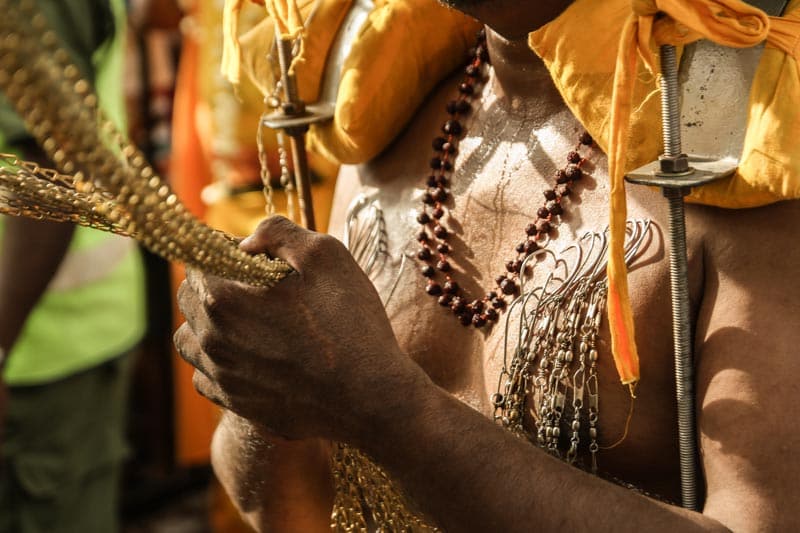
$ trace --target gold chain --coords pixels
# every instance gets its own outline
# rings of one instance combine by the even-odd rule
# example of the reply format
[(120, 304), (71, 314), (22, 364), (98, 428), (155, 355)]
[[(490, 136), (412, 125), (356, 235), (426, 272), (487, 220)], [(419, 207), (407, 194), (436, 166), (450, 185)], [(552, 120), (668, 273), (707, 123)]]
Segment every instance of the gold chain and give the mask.
[[(258, 286), (272, 286), (292, 270), (283, 260), (250, 255), (240, 250), (232, 238), (203, 224), (190, 214), (164, 181), (157, 176), (138, 149), (131, 145), (99, 108), (97, 98), (88, 82), (84, 80), (33, 1), (23, 0), (16, 7), (6, 0), (0, 1), (0, 87), (25, 122), (28, 129), (63, 174), (19, 164), (15, 171), (6, 169), (0, 175), (0, 188), (6, 201), (0, 211), (9, 214), (70, 221), (132, 236), (153, 252), (168, 259), (181, 261), (210, 273)], [(58, 188), (47, 187), (57, 177)]]

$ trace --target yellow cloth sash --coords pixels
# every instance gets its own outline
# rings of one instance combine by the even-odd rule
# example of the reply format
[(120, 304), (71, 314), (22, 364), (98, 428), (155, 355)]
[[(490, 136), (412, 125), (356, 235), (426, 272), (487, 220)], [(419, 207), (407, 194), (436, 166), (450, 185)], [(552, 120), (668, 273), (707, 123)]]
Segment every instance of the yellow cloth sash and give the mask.
[[(370, 160), (387, 147), (413, 116), (429, 92), (451, 71), (466, 61), (468, 48), (473, 45), (480, 24), (468, 16), (442, 6), (435, 0), (375, 0), (375, 5), (357, 36), (343, 65), (333, 121), (311, 127), (308, 136), (309, 148), (338, 163), (355, 164)], [(290, 36), (300, 36), (304, 44), (302, 59), (293, 66), (300, 96), (307, 104), (318, 100), (328, 55), (337, 32), (353, 0), (298, 0), (298, 16), (286, 6), (294, 0), (267, 0), (268, 13), (281, 19), (281, 31)], [(274, 35), (274, 23), (269, 18), (238, 40), (234, 20), (243, 0), (227, 0), (226, 5), (226, 51), (223, 72), (233, 82), (239, 81), (239, 73), (242, 69), (267, 96), (275, 86), (274, 71), (266, 57)], [(305, 19), (298, 27), (297, 16)]]
[[(658, 71), (657, 47), (662, 44), (684, 45), (703, 37), (728, 47), (749, 47), (767, 41), (750, 93), (748, 124), (740, 165), (735, 176), (694, 191), (688, 200), (710, 205), (733, 208), (754, 207), (785, 199), (800, 198), (800, 158), (796, 147), (800, 132), (800, 76), (797, 61), (800, 46), (800, 0), (792, 0), (784, 17), (772, 17), (738, 0), (632, 0), (577, 0), (560, 17), (529, 35), (530, 47), (544, 60), (568, 106), (608, 154), (611, 185), (610, 214), (609, 290), (608, 305), (614, 358), (622, 383), (633, 386), (640, 376), (623, 252), (625, 234), (626, 204), (623, 179), (625, 171), (654, 160), (661, 151), (659, 94), (655, 75)], [(656, 18), (660, 12), (669, 16)]]

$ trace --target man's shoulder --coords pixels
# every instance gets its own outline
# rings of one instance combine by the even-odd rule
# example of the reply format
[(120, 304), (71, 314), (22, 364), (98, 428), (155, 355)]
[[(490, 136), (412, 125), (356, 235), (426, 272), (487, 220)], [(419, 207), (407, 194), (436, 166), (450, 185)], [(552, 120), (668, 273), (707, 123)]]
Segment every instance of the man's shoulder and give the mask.
[(707, 258), (712, 260), (716, 257), (723, 259), (733, 259), (730, 254), (735, 254), (742, 259), (749, 257), (763, 261), (776, 256), (784, 256), (786, 261), (797, 256), (800, 260), (800, 249), (796, 250), (797, 230), (800, 226), (800, 200), (787, 200), (760, 207), (743, 209), (727, 209), (704, 206), (690, 206), (687, 214), (689, 218), (689, 230), (699, 235), (703, 243)]

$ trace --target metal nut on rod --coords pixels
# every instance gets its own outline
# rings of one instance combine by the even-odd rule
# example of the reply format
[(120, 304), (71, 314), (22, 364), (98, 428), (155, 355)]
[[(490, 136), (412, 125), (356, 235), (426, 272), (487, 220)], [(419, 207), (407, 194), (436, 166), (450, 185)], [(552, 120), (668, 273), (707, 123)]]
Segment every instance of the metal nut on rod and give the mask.
[(685, 154), (680, 154), (676, 156), (661, 155), (659, 158), (659, 166), (661, 174), (681, 174), (690, 172), (691, 168), (689, 164), (689, 157)]

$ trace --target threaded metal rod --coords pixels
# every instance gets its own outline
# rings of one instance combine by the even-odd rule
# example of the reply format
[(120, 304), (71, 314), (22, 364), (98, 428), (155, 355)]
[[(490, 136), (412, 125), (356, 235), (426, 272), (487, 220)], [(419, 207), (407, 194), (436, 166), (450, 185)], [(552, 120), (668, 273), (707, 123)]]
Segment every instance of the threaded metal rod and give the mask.
[(661, 75), (660, 85), (661, 89), (661, 100), (662, 128), (664, 148), (664, 155), (668, 157), (678, 157), (681, 153), (680, 108), (678, 73), (675, 47), (671, 45), (662, 45), (660, 49)]
[[(284, 129), (291, 140), (293, 167), (300, 211), (303, 226), (315, 232), (316, 226), (311, 195), (311, 187), (307, 153), (305, 147), (305, 132), (308, 127), (297, 127)], [(276, 41), (285, 102), (291, 104), (293, 108), (299, 108), (302, 104), (299, 98), (296, 80), (295, 76), (289, 73), (292, 60), (292, 46), (289, 40), (281, 38), (279, 32)]]
[(678, 418), (678, 431), (681, 480), (682, 506), (688, 509), (697, 510), (696, 462), (694, 382), (691, 343), (690, 307), (688, 285), (688, 262), (685, 233), (684, 194), (683, 189), (672, 188), (663, 190), (669, 204), (670, 268), (675, 375)]
[[(688, 286), (688, 263), (685, 228), (685, 217), (683, 197), (687, 191), (681, 188), (664, 187), (663, 192), (669, 203), (670, 267), (676, 395), (678, 422), (679, 455), (681, 479), (682, 507), (697, 510), (696, 446), (695, 429), (693, 360), (691, 348), (691, 331)], [(662, 131), (664, 140), (664, 156), (675, 159), (682, 154), (680, 123), (680, 105), (676, 51), (674, 46), (664, 45), (660, 46), (661, 76)]]

